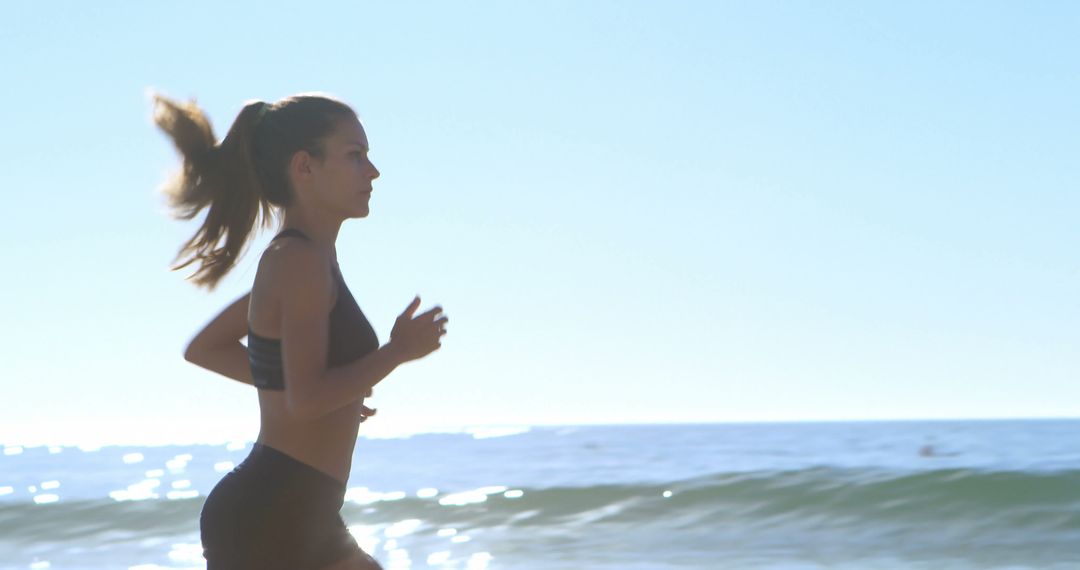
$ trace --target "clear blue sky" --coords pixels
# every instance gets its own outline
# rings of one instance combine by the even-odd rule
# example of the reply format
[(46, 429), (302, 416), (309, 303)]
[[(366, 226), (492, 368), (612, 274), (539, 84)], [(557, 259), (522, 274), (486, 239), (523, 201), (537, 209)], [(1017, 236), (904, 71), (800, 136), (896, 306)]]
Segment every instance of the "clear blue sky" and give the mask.
[(9, 209), (0, 230), (5, 243), (0, 412), (0, 442), (103, 440), (255, 438), (259, 412), (253, 389), (188, 364), (180, 357), (187, 340), (218, 310), (250, 289), (258, 254), (272, 235), (263, 232), (216, 293), (206, 294), (167, 268), (179, 246), (198, 226), (169, 219), (157, 188), (180, 163), (176, 151), (152, 123), (147, 89), (200, 101), (221, 139), (246, 99), (275, 100), (302, 91), (325, 91), (350, 102), (361, 114), (379, 170), (369, 218), (345, 222), (338, 243), (342, 273), (384, 343), (396, 316), (418, 292), (424, 309), (438, 302), (452, 320), (442, 350), (397, 369), (367, 402), (381, 411), (361, 433), (460, 425), (1080, 416), (1080, 141), (1080, 7), (1070, 2), (464, 2), (201, 3), (12, 3), (0, 24), (2, 185)]

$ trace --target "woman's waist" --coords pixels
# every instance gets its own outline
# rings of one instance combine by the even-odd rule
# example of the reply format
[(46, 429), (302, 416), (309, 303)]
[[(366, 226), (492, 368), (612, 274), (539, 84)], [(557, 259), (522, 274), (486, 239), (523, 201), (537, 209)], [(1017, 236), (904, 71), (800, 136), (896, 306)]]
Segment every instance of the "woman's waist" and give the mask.
[[(289, 433), (283, 434), (264, 427), (255, 442), (257, 446), (263, 446), (284, 455), (344, 487), (351, 471), (352, 454), (356, 439), (355, 430), (351, 437), (338, 435)], [(268, 452), (253, 446), (252, 454)]]

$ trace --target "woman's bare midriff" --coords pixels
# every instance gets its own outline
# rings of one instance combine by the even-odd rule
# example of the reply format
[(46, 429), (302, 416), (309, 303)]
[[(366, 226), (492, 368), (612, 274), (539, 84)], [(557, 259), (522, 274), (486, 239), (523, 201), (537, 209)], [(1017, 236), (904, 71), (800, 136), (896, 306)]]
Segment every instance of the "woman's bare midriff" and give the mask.
[[(261, 425), (257, 442), (276, 449), (345, 483), (348, 479), (361, 417), (361, 402), (354, 402), (315, 420), (297, 420), (287, 409), (285, 391), (258, 389)], [(299, 238), (286, 237), (270, 245), (261, 258), (251, 293), (249, 312), (249, 327), (268, 338), (280, 338), (281, 306), (280, 294), (274, 285), (279, 281), (277, 275), (287, 269), (278, 263), (277, 254), (286, 241)], [(336, 283), (333, 288), (331, 310), (338, 302), (339, 292)], [(336, 260), (331, 260), (332, 266), (337, 267)]]
[(343, 483), (348, 482), (361, 416), (360, 402), (352, 403), (315, 420), (304, 421), (293, 419), (286, 408), (285, 392), (259, 389), (261, 427), (257, 442), (278, 450), (335, 478)]

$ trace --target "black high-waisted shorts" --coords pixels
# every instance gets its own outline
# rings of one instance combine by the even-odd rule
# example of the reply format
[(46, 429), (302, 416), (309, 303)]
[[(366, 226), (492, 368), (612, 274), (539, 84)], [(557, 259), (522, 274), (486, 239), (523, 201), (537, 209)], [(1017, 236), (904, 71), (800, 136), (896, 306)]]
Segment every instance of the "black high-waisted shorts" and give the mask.
[(318, 570), (348, 557), (361, 550), (339, 514), (344, 501), (345, 484), (329, 475), (274, 448), (255, 442), (250, 454), (234, 469), (225, 475), (207, 496), (200, 517), (201, 539), (208, 570)]

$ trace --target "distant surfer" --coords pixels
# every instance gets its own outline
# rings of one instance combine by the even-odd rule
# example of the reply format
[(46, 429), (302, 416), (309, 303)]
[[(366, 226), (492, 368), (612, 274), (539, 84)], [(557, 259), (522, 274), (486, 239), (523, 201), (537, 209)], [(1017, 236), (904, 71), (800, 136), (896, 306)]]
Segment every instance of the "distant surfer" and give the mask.
[[(943, 452), (937, 451), (932, 443), (926, 443), (920, 447), (918, 454), (923, 457), (950, 457), (960, 455), (958, 452)], [(933, 441), (932, 437), (928, 440)]]

